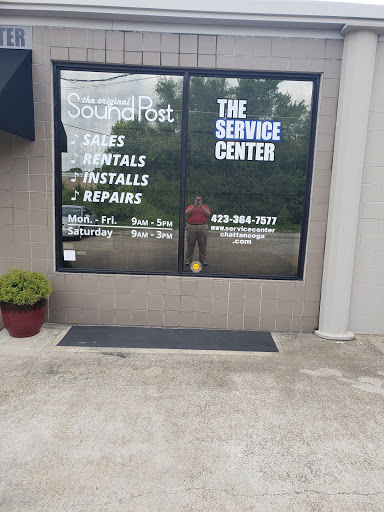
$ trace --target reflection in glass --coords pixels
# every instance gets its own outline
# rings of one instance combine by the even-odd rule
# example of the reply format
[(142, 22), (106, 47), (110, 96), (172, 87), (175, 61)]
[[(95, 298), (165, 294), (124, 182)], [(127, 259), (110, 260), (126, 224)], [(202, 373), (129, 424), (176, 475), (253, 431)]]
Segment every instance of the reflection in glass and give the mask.
[(303, 219), (311, 118), (312, 82), (240, 78), (192, 77), (190, 85), (186, 203), (190, 202), (197, 193), (202, 194), (212, 213), (208, 223), (207, 257), (209, 272), (216, 274), (273, 276), (297, 276), (300, 241)]
[[(76, 251), (76, 260), (66, 261), (64, 252), (64, 267), (157, 272), (177, 272), (178, 225), (180, 178), (180, 149), (181, 105), (179, 99), (169, 102), (169, 80), (165, 76), (144, 74), (114, 73), (66, 70), (61, 72), (61, 117), (67, 139), (67, 152), (62, 153), (63, 248)], [(172, 87), (181, 91), (183, 77), (173, 76)], [(87, 215), (81, 209), (74, 215), (72, 211), (74, 206), (90, 209), (91, 214)]]
[[(190, 272), (196, 261), (198, 274), (273, 277), (297, 277), (299, 268), (299, 255), (303, 234), (310, 144), (313, 80), (291, 80), (192, 76), (189, 85), (188, 122), (182, 127), (183, 93), (183, 75), (171, 75), (61, 70), (61, 113), (57, 133), (59, 138), (57, 148), (61, 149), (63, 266), (112, 271), (178, 273), (180, 190), (181, 178), (186, 171), (184, 223), (186, 227), (184, 246), (183, 272)], [(189, 216), (188, 207), (194, 204), (196, 197), (201, 197), (210, 214)], [(182, 147), (182, 138), (188, 143)]]

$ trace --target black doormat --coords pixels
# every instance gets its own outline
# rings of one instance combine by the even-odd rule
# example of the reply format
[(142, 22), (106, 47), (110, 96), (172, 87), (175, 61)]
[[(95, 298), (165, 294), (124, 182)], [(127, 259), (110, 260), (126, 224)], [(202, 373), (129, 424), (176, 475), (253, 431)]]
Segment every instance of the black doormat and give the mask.
[(137, 327), (91, 326), (73, 326), (58, 344), (58, 346), (67, 346), (113, 348), (136, 348), (169, 349), (204, 350), (239, 351), (262, 352), (279, 352), (270, 332), (256, 331), (209, 330), (195, 329), (176, 329)]

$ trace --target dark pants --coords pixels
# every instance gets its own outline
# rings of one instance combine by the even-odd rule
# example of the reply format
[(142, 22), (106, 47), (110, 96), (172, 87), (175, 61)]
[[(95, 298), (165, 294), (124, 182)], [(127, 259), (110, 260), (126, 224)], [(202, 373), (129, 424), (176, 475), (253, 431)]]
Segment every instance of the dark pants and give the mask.
[(197, 241), (199, 250), (199, 260), (201, 263), (205, 263), (207, 259), (206, 248), (206, 244), (208, 233), (208, 228), (207, 224), (195, 225), (197, 224), (186, 224), (187, 246), (187, 250), (185, 258), (185, 263), (191, 263), (192, 261), (195, 246)]

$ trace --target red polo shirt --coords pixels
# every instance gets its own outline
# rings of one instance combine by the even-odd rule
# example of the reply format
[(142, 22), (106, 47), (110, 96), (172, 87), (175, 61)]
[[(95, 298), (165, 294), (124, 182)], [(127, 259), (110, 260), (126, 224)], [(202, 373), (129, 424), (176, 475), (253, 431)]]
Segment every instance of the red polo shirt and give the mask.
[[(201, 207), (195, 207), (188, 219), (188, 224), (202, 224), (207, 223), (207, 219), (204, 214)], [(193, 208), (193, 205), (189, 205), (186, 210), (186, 212)], [(207, 209), (210, 213), (210, 208), (206, 205), (202, 205)]]

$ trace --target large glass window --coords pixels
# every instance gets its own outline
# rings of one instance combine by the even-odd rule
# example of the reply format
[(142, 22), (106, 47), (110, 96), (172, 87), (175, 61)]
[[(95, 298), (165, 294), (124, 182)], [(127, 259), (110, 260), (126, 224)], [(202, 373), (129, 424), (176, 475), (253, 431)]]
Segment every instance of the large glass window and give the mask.
[(180, 184), (181, 102), (168, 104), (165, 100), (167, 88), (182, 89), (182, 77), (174, 76), (171, 83), (164, 75), (67, 70), (60, 70), (62, 139), (66, 136), (66, 146), (62, 152), (61, 170), (62, 180), (62, 262), (64, 267), (124, 271), (159, 272), (178, 272), (178, 244)]
[[(211, 214), (207, 219), (208, 228), (205, 257), (211, 271), (217, 274), (275, 276), (296, 276), (298, 271), (301, 235), (304, 218), (304, 208), (311, 122), (312, 82), (269, 79), (200, 77), (192, 77), (190, 85), (188, 140), (187, 183), (186, 189), (187, 201), (192, 201), (197, 193), (202, 195), (203, 202), (209, 206)], [(193, 259), (198, 259), (198, 249)]]
[(259, 76), (222, 74), (148, 72), (143, 70), (125, 72), (105, 71), (100, 68), (57, 68), (57, 88), (61, 102), (57, 112), (56, 155), (60, 175), (57, 214), (58, 268), (125, 272), (215, 275), (298, 278), (302, 273), (307, 220), (317, 78), (312, 76), (281, 77), (276, 75)]

